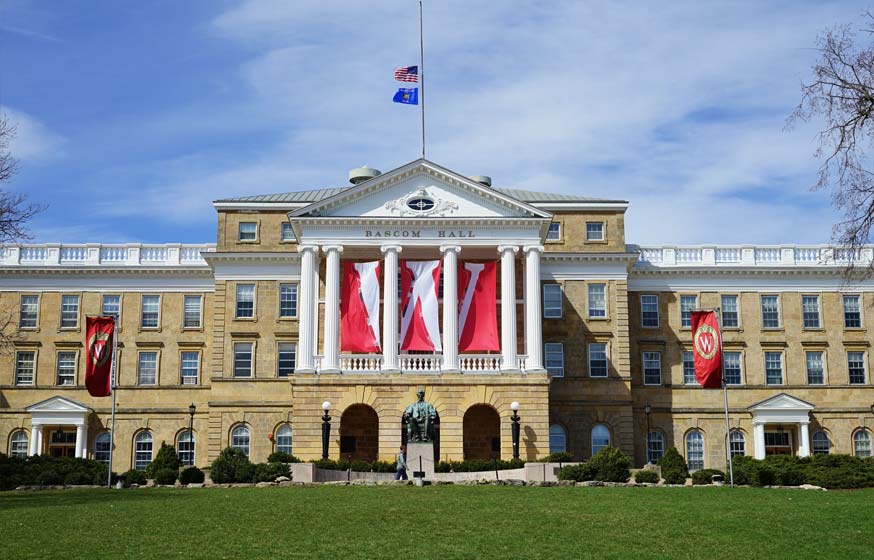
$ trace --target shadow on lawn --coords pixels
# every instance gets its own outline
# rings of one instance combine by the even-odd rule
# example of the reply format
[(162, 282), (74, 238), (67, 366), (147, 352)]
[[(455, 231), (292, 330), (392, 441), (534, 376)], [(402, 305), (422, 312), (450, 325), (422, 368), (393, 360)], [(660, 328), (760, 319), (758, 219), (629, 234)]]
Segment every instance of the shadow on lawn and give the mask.
[(0, 512), (23, 508), (27, 508), (44, 506), (49, 507), (100, 504), (118, 502), (130, 503), (135, 502), (154, 502), (158, 501), (170, 503), (176, 501), (185, 499), (186, 491), (170, 491), (138, 490), (83, 489), (81, 490), (26, 491), (14, 491), (0, 493)]

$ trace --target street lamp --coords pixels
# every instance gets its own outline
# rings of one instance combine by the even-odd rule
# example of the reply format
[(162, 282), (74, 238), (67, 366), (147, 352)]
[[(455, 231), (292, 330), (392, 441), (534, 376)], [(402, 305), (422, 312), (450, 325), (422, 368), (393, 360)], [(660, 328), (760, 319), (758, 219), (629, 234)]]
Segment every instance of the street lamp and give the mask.
[(650, 438), (650, 430), (651, 432), (650, 423), (650, 415), (652, 411), (652, 408), (650, 404), (645, 404), (645, 410), (647, 425), (646, 435), (645, 439), (646, 445), (645, 451), (647, 459), (647, 464), (652, 464), (652, 462), (649, 450)]
[(519, 456), (520, 424), (519, 426), (520, 416), (518, 415), (519, 403), (513, 400), (510, 407), (514, 414), (511, 417), (511, 430), (512, 436), (513, 458), (518, 460)]
[(322, 406), (324, 413), (322, 417), (322, 459), (328, 459), (328, 453), (330, 433), (330, 422), (331, 418), (328, 412), (331, 407), (331, 403), (328, 401), (323, 401)]
[(189, 434), (189, 460), (188, 462), (189, 466), (193, 466), (194, 450), (193, 421), (194, 415), (195, 415), (196, 407), (194, 403), (191, 403), (188, 408), (190, 419), (188, 436)]

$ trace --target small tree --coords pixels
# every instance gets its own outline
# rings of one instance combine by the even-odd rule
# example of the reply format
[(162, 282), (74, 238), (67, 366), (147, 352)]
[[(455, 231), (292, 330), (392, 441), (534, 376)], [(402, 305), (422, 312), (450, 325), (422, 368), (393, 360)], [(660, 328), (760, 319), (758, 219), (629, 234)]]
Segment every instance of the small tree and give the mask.
[(166, 442), (162, 442), (161, 446), (155, 458), (147, 467), (145, 472), (148, 477), (154, 479), (156, 474), (159, 470), (168, 469), (178, 473), (181, 463), (175, 449), (172, 445), (168, 445)]
[(687, 463), (683, 457), (675, 447), (670, 447), (659, 460), (657, 464), (661, 469), (661, 475), (666, 484), (684, 484), (686, 480), (689, 476)]
[(253, 482), (255, 475), (255, 467), (243, 451), (229, 447), (223, 450), (215, 461), (211, 465), (210, 476), (214, 483), (249, 482)]

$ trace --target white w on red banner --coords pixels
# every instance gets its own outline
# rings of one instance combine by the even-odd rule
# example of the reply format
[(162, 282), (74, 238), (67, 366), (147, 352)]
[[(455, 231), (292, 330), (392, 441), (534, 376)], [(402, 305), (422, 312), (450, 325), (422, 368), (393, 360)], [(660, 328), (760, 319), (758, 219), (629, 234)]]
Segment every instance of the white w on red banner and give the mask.
[(458, 351), (495, 351), (500, 350), (497, 321), (496, 304), (496, 261), (482, 263), (463, 262), (458, 273), (458, 328), (459, 336)]
[(403, 310), (401, 321), (401, 350), (428, 351), (442, 351), (439, 324), (438, 292), (441, 267), (441, 260), (432, 261), (401, 261), (402, 306)]
[(379, 261), (358, 263), (347, 261), (344, 264), (340, 306), (341, 318), (341, 351), (367, 353), (381, 351), (379, 332), (379, 318), (380, 302)]

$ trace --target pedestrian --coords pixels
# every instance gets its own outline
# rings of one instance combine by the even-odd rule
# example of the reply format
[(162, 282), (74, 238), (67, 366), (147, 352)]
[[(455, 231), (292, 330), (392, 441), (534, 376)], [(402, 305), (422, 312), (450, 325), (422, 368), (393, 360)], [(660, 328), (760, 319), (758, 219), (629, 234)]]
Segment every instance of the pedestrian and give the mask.
[(397, 458), (396, 475), (395, 480), (408, 480), (407, 467), (405, 458), (406, 446), (401, 446), (398, 453)]

